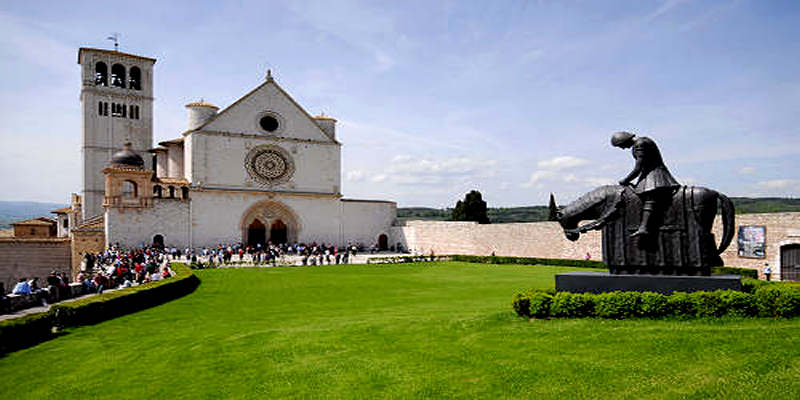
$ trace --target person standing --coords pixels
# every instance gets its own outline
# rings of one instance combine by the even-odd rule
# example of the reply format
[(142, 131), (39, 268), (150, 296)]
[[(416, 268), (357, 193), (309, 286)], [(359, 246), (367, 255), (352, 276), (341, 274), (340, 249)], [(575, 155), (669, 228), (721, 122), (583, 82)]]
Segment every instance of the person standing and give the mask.
[(771, 279), (771, 275), (772, 271), (770, 266), (769, 263), (765, 263), (765, 265), (763, 269), (763, 272), (767, 281), (770, 281)]

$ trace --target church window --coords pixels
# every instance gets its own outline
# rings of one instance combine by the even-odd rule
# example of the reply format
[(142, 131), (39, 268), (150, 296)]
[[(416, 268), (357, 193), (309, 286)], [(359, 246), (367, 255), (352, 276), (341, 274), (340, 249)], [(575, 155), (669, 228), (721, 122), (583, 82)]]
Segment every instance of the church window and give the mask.
[(131, 119), (135, 119), (134, 115), (134, 107), (133, 105), (129, 105), (129, 118)]
[(108, 102), (104, 102), (103, 105), (103, 114), (104, 116), (108, 116), (109, 112), (108, 111)]
[(122, 183), (121, 192), (122, 198), (136, 198), (138, 195), (137, 190), (137, 186), (135, 182), (127, 180)]
[(169, 198), (175, 198), (175, 187), (173, 186), (169, 186)]
[(135, 66), (130, 69), (130, 73), (129, 88), (136, 90), (141, 90), (141, 70)]
[(120, 64), (114, 64), (111, 69), (111, 86), (122, 88), (125, 88), (125, 84), (126, 74), (125, 67)]
[(260, 126), (267, 132), (273, 132), (277, 130), (279, 126), (278, 120), (272, 116), (268, 115), (261, 118), (259, 122)]
[(123, 117), (123, 118), (127, 117), (127, 106), (123, 104), (120, 105), (121, 111), (121, 117)]
[(65, 228), (65, 229), (69, 227), (69, 220), (65, 218), (62, 223), (63, 228)]
[(185, 200), (187, 200), (189, 197), (189, 189), (186, 187), (181, 187), (181, 198)]
[(102, 116), (103, 114), (103, 102), (99, 102), (98, 105), (98, 115)]
[(108, 72), (107, 65), (102, 62), (97, 62), (95, 70), (95, 85), (100, 86), (108, 86)]
[(137, 119), (141, 118), (139, 116), (139, 107), (137, 104), (135, 107), (135, 119), (139, 120)]
[(162, 187), (158, 185), (155, 185), (153, 188), (153, 193), (154, 197), (159, 198), (163, 197), (162, 196)]

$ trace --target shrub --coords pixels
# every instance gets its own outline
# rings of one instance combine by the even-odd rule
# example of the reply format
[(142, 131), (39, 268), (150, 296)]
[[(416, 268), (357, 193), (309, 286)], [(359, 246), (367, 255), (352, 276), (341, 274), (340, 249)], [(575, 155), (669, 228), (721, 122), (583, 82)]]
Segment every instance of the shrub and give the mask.
[(690, 297), (688, 293), (682, 292), (675, 292), (668, 296), (667, 297), (667, 315), (682, 317), (695, 315), (695, 304)]
[(668, 300), (668, 296), (659, 293), (649, 292), (642, 292), (640, 298), (639, 316), (643, 317), (658, 318), (668, 315), (670, 310)]
[(190, 293), (199, 285), (199, 280), (185, 264), (173, 263), (172, 268), (177, 275), (171, 278), (134, 287), (101, 294), (69, 302), (53, 305), (49, 311), (30, 315), (0, 322), (0, 354), (28, 347), (52, 338), (53, 327), (69, 327), (96, 323), (154, 306)]
[(510, 264), (533, 265), (542, 264), (540, 265), (563, 266), (602, 269), (608, 269), (601, 261), (592, 261), (568, 259), (554, 259), (542, 258), (520, 257), (483, 256), (459, 255), (450, 255), (449, 258), (453, 261), (469, 262), (474, 263), (497, 264)]
[(748, 293), (754, 293), (759, 288), (763, 286), (773, 284), (769, 282), (756, 279), (743, 277), (741, 280), (742, 291)]
[(758, 272), (756, 269), (744, 268), (731, 267), (723, 266), (711, 267), (711, 272), (714, 274), (729, 274), (740, 275), (744, 278), (745, 277), (753, 279), (758, 279)]
[(560, 292), (551, 295), (552, 289), (536, 290), (518, 294), (512, 302), (515, 310), (521, 316), (538, 318), (553, 317), (575, 318), (580, 317), (595, 317), (617, 319), (640, 317), (650, 318), (675, 317), (720, 317), (724, 316), (743, 317), (763, 316), (768, 317), (791, 317), (800, 316), (800, 286), (777, 283), (768, 283), (757, 288), (755, 294), (729, 290), (719, 290), (712, 292), (701, 291), (690, 293), (678, 292), (668, 295), (650, 292), (623, 292), (619, 291), (599, 294)]
[(730, 290), (725, 290), (723, 291), (718, 291), (719, 300), (722, 303), (725, 310), (725, 315), (737, 317), (751, 317), (757, 315), (757, 308), (753, 294)]
[(637, 292), (622, 292), (616, 291), (614, 292), (604, 293), (596, 295), (595, 302), (595, 315), (599, 317), (616, 319), (629, 318), (637, 316), (641, 298), (641, 293)]
[(151, 282), (134, 287), (101, 294), (66, 303), (53, 305), (50, 310), (54, 312), (54, 322), (58, 327), (76, 326), (92, 324), (159, 305), (192, 292), (199, 284), (199, 280), (185, 264), (173, 263), (171, 266), (178, 276), (158, 281)]
[(769, 284), (757, 288), (754, 295), (759, 315), (766, 317), (792, 317), (800, 315), (800, 290), (792, 286), (780, 284)]
[(695, 315), (699, 317), (720, 317), (726, 313), (726, 309), (724, 304), (720, 300), (719, 293), (722, 291), (707, 292), (709, 291), (697, 291), (689, 294), (689, 297), (694, 304)]
[(53, 324), (53, 314), (50, 310), (46, 312), (31, 314), (18, 318), (7, 320), (0, 322), (0, 355), (9, 352), (31, 346), (50, 339), (53, 334), (52, 330)]
[(512, 306), (517, 315), (524, 317), (530, 317), (530, 301), (531, 293), (517, 293), (512, 300)]
[(594, 305), (593, 296), (590, 294), (563, 292), (558, 292), (553, 298), (550, 310), (552, 316), (557, 317), (567, 317), (571, 318), (592, 316), (594, 312)]
[(546, 318), (550, 316), (551, 305), (553, 296), (547, 293), (538, 291), (532, 293), (530, 297), (529, 310), (530, 308), (530, 317), (535, 318)]

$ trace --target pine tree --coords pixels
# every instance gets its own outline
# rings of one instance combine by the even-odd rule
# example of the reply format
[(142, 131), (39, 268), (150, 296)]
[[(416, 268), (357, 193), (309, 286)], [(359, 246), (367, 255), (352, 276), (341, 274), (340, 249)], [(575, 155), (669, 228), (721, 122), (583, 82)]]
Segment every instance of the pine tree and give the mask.
[(457, 221), (474, 221), (483, 224), (490, 223), (487, 213), (487, 206), (486, 202), (482, 200), (482, 196), (480, 192), (473, 190), (468, 193), (463, 201), (459, 200), (452, 212), (452, 220)]

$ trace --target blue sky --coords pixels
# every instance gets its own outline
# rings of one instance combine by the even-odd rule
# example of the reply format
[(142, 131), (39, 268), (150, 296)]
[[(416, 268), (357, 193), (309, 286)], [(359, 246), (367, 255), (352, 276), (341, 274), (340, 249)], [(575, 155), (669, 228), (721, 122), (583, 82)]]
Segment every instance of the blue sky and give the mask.
[(630, 154), (609, 146), (611, 132), (629, 130), (655, 138), (671, 171), (683, 183), (710, 187), (733, 196), (800, 196), (800, 3), (791, 1), (467, 1), (192, 2), (111, 2), (6, 2), (0, 6), (0, 124), (0, 181), (5, 189), (0, 200), (66, 201), (80, 186), (80, 120), (78, 47), (114, 48), (105, 38), (112, 32), (121, 32), (121, 50), (159, 59), (155, 67), (155, 140), (176, 138), (186, 125), (184, 104), (202, 98), (224, 108), (262, 82), (265, 70), (270, 67), (279, 84), (313, 115), (323, 111), (337, 118), (343, 158), (342, 185), (346, 197), (393, 199), (401, 206), (451, 206), (469, 190), (479, 189), (491, 206), (546, 204), (550, 191), (563, 204), (598, 185), (617, 182), (634, 166)]

